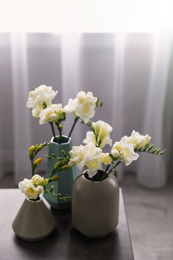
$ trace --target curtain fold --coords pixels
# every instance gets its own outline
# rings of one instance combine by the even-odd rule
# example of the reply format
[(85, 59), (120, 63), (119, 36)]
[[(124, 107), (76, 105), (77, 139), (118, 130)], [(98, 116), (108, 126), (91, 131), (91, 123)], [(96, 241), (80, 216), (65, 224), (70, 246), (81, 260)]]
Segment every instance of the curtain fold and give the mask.
[[(153, 35), (153, 45), (152, 66), (151, 71), (150, 82), (148, 90), (146, 106), (144, 119), (143, 124), (143, 128), (145, 132), (149, 133), (152, 137), (152, 142), (158, 146), (164, 148), (164, 135), (166, 134), (164, 125), (165, 117), (164, 119), (165, 114), (164, 113), (166, 105), (166, 94), (168, 82), (168, 77), (170, 62), (172, 42), (172, 36), (164, 35), (164, 37), (159, 35)], [(161, 187), (165, 185), (167, 181), (166, 165), (166, 161), (164, 156), (150, 156), (146, 153), (140, 161), (138, 172), (138, 181), (143, 185), (152, 188), (157, 188)]]
[[(6, 34), (0, 33), (0, 86), (1, 90), (0, 115), (1, 122), (0, 143), (0, 178), (9, 170), (14, 171), (15, 183), (31, 176), (30, 164), (28, 156), (28, 150), (31, 145), (45, 141), (50, 142), (51, 132), (49, 125), (39, 125), (38, 119), (31, 116), (31, 110), (26, 107), (28, 92), (35, 86), (43, 84), (49, 85), (59, 92), (54, 102), (66, 105), (69, 98), (74, 98), (80, 90), (93, 92), (94, 96), (99, 96), (104, 102), (103, 107), (97, 108), (93, 121), (104, 120), (114, 128), (111, 136), (113, 143), (120, 140), (122, 136), (131, 134), (132, 130), (138, 131), (142, 134), (148, 134), (152, 136), (151, 143), (155, 143), (155, 148), (168, 148), (168, 154), (158, 157), (141, 153), (139, 159), (131, 164), (128, 169), (136, 172), (139, 183), (147, 187), (156, 188), (164, 186), (167, 181), (167, 160), (170, 164), (172, 136), (168, 122), (172, 121), (172, 113), (168, 108), (167, 100), (171, 104), (170, 92), (172, 81), (171, 74), (172, 34), (132, 33), (122, 33), (78, 34), (66, 33), (59, 35), (46, 33), (42, 34), (21, 34)], [(72, 137), (73, 145), (80, 145), (85, 137), (87, 128), (79, 122), (74, 131)], [(67, 122), (63, 123), (64, 134), (68, 134), (74, 119), (73, 115), (67, 115)], [(123, 178), (123, 173), (128, 171), (122, 163), (118, 169), (119, 179)], [(9, 120), (6, 120), (3, 110), (5, 106), (8, 116)], [(46, 165), (46, 157), (40, 169), (44, 170)], [(45, 152), (39, 156), (44, 156)]]
[(30, 177), (30, 164), (29, 159), (28, 150), (31, 144), (31, 127), (29, 117), (29, 110), (24, 109), (28, 95), (29, 88), (28, 85), (28, 70), (27, 49), (26, 34), (11, 34), (11, 56), (12, 78), (12, 85), (13, 105), (12, 109), (13, 117), (13, 124), (14, 130), (13, 128), (14, 151), (14, 173), (15, 171), (14, 178), (16, 184), (25, 177), (27, 178)]
[[(62, 74), (61, 72), (62, 78), (62, 102), (64, 107), (68, 102), (69, 98), (75, 98), (75, 97), (80, 89), (80, 67), (79, 63), (80, 55), (80, 47), (81, 35), (79, 34), (72, 34), (64, 33), (61, 37), (61, 62)], [(68, 136), (72, 125), (74, 121), (74, 115), (71, 115), (67, 114), (67, 119), (63, 125), (63, 130), (64, 134)], [(81, 138), (80, 127), (78, 127), (78, 130), (75, 129), (73, 133), (73, 144), (78, 144), (82, 141)]]

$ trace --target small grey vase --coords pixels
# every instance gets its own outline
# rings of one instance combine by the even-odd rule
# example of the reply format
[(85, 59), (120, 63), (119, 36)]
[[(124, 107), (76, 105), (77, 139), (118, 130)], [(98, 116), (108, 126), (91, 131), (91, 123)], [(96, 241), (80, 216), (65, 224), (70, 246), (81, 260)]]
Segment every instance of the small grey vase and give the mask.
[(92, 181), (86, 178), (86, 173), (77, 177), (73, 185), (72, 196), (72, 220), (74, 228), (76, 229), (84, 235), (88, 237), (103, 237), (107, 235), (115, 229), (118, 224), (119, 210), (119, 186), (117, 180), (111, 173), (107, 178), (102, 181)]
[(50, 211), (45, 204), (41, 198), (37, 201), (32, 201), (26, 198), (25, 199), (14, 220), (12, 224), (12, 227), (17, 236), (24, 240), (29, 241), (38, 241), (43, 239), (46, 237), (54, 230), (55, 226), (55, 221)]

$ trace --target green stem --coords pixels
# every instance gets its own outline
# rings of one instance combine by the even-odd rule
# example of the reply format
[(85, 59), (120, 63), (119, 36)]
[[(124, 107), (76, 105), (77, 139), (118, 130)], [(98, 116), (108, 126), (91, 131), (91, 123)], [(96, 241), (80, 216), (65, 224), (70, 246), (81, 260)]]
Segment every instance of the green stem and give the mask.
[(145, 150), (147, 149), (142, 150), (138, 149), (140, 150), (136, 149), (133, 151), (138, 152), (143, 152), (156, 155), (161, 155), (165, 153), (167, 151), (165, 150), (161, 151), (158, 149), (153, 150), (155, 151)]
[(105, 170), (105, 174), (107, 172), (111, 164), (110, 164), (108, 165), (107, 166)]
[(115, 166), (114, 168), (118, 166), (121, 162), (122, 161), (118, 161)]
[(60, 137), (60, 143), (61, 145), (62, 135), (62, 126), (63, 125), (59, 124), (59, 128), (58, 126)]
[(107, 173), (106, 172), (105, 170), (101, 178), (100, 177), (100, 181), (103, 181)]
[(62, 129), (59, 129), (60, 139), (60, 143), (61, 145), (62, 135)]
[(34, 175), (34, 171), (33, 162), (33, 158), (31, 161), (32, 174), (32, 178)]
[(92, 121), (90, 119), (88, 123), (85, 123), (82, 119), (81, 123), (89, 127), (92, 132), (93, 130), (94, 135), (95, 134), (95, 130), (92, 126)]
[(109, 170), (108, 175), (111, 173), (113, 168), (115, 169), (121, 162), (119, 161), (113, 166), (115, 167), (113, 167)]
[(53, 124), (53, 122), (50, 122), (51, 127), (54, 138), (55, 138), (55, 132)]
[(58, 139), (58, 143), (61, 144), (62, 136), (62, 126), (60, 122), (56, 122), (56, 125), (58, 129), (59, 133)]
[(57, 169), (59, 170), (54, 170), (56, 171), (53, 170), (49, 178), (53, 177), (55, 174), (61, 171), (61, 169)]
[(70, 132), (68, 136), (68, 140), (69, 139), (71, 135), (76, 124), (79, 118), (80, 117), (76, 116), (73, 124)]
[(104, 180), (105, 175), (106, 175), (109, 168), (111, 164), (107, 165), (107, 166), (104, 172), (104, 173), (100, 179), (100, 181)]

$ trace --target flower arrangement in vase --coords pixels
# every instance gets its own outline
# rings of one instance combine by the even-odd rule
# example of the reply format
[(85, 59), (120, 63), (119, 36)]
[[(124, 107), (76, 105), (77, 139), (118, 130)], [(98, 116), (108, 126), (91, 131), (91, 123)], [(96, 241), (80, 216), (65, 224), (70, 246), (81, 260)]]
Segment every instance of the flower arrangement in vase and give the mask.
[[(71, 136), (75, 126), (80, 118), (82, 123), (87, 124), (91, 118), (95, 115), (95, 108), (102, 106), (102, 101), (99, 105), (99, 98), (93, 96), (93, 92), (88, 92), (80, 91), (77, 95), (75, 99), (70, 98), (67, 105), (63, 107), (61, 103), (57, 104), (53, 104), (52, 101), (55, 97), (59, 91), (54, 91), (51, 86), (41, 85), (39, 87), (35, 87), (32, 91), (29, 92), (28, 98), (27, 107), (32, 109), (32, 116), (39, 118), (39, 124), (42, 125), (48, 123), (50, 124), (53, 136), (50, 141), (49, 146), (49, 152), (48, 157), (49, 159), (47, 164), (46, 177), (50, 177), (54, 168), (55, 162), (55, 157), (51, 159), (52, 153), (56, 156), (60, 162), (57, 166), (56, 171), (57, 176), (59, 176), (61, 180), (55, 186), (55, 192), (60, 193), (64, 196), (68, 197), (72, 195), (72, 186), (75, 179), (77, 175), (75, 167), (69, 167), (64, 159), (62, 152), (63, 151), (67, 154), (71, 150), (72, 146), (72, 141)], [(44, 192), (44, 196), (51, 206), (57, 209), (62, 209), (67, 208), (71, 206), (71, 201), (63, 201), (56, 197), (52, 197), (49, 193)], [(63, 123), (66, 119), (67, 113), (72, 113), (74, 116), (74, 122), (69, 132), (68, 136), (63, 135)], [(58, 131), (58, 135), (56, 135), (55, 126)]]
[(40, 195), (44, 192), (51, 194), (52, 197), (56, 197), (63, 201), (68, 201), (71, 197), (61, 197), (60, 193), (56, 194), (54, 191), (54, 187), (53, 184), (49, 190), (48, 184), (53, 182), (55, 183), (59, 180), (59, 176), (54, 176), (54, 172), (56, 171), (56, 164), (53, 170), (51, 178), (45, 178), (35, 173), (36, 167), (42, 162), (42, 158), (35, 159), (36, 155), (48, 144), (44, 143), (39, 145), (31, 146), (29, 150), (29, 156), (31, 163), (32, 174), (32, 178), (28, 179), (24, 178), (24, 180), (18, 183), (19, 188), (21, 192), (25, 194), (25, 199), (21, 207), (14, 220), (12, 225), (13, 229), (17, 236), (24, 240), (31, 241), (36, 241), (41, 240), (48, 236), (55, 228), (55, 221), (50, 211), (44, 202)]
[[(102, 237), (108, 234), (115, 229), (118, 224), (119, 208), (119, 186), (115, 177), (117, 176), (117, 172), (116, 168), (119, 164), (124, 162), (127, 167), (129, 165), (135, 160), (139, 159), (139, 152), (143, 152), (156, 155), (161, 155), (166, 152), (159, 149), (153, 149), (154, 145), (149, 144), (151, 137), (148, 135), (142, 135), (135, 131), (132, 131), (131, 135), (122, 137), (120, 141), (116, 142), (112, 145), (112, 141), (110, 138), (110, 134), (113, 128), (108, 124), (101, 120), (91, 123), (91, 121), (87, 123), (87, 124), (91, 131), (87, 132), (86, 137), (82, 142), (86, 145), (73, 146), (71, 151), (69, 152), (70, 156), (69, 165), (72, 166), (77, 165), (81, 171), (86, 168), (84, 173), (79, 176), (74, 182), (72, 196), (72, 216), (73, 226), (84, 235), (90, 237)], [(109, 153), (104, 153), (103, 150), (104, 146), (109, 144), (111, 148)]]
[[(53, 136), (49, 144), (48, 167), (47, 165), (46, 177), (52, 178), (53, 175), (60, 178), (58, 184), (62, 183), (63, 189), (55, 187), (55, 192), (59, 191), (64, 195), (68, 197), (72, 195), (72, 219), (74, 227), (83, 234), (90, 237), (101, 237), (106, 235), (112, 231), (118, 224), (119, 201), (119, 187), (116, 179), (117, 173), (116, 169), (119, 164), (124, 162), (126, 166), (130, 165), (133, 161), (139, 159), (139, 153), (143, 152), (155, 155), (163, 155), (166, 150), (154, 149), (154, 145), (149, 144), (151, 137), (148, 135), (142, 135), (133, 130), (130, 136), (125, 136), (113, 144), (110, 135), (112, 128), (109, 124), (103, 121), (92, 122), (91, 119), (95, 114), (95, 108), (103, 105), (102, 101), (99, 105), (99, 98), (94, 97), (92, 92), (87, 93), (80, 91), (74, 100), (70, 98), (67, 105), (63, 108), (61, 104), (53, 104), (51, 103), (57, 92), (53, 91), (52, 87), (42, 86), (33, 89), (29, 94), (27, 106), (32, 108), (32, 115), (39, 118), (39, 123), (42, 124), (49, 122), (51, 126)], [(81, 119), (81, 123), (85, 124), (89, 129), (83, 142), (83, 145), (77, 146), (73, 146), (70, 137), (76, 124), (79, 119)], [(62, 122), (66, 120), (66, 113), (74, 113), (74, 122), (68, 136), (62, 135)], [(67, 204), (59, 204), (60, 199), (52, 201), (47, 196), (51, 192), (44, 192), (44, 196), (53, 207), (58, 209), (68, 207)], [(69, 174), (68, 170), (74, 170), (76, 165), (83, 173), (76, 178), (76, 172)], [(111, 146), (110, 151), (105, 153), (102, 149), (107, 145)], [(54, 124), (56, 125), (60, 135), (55, 135)], [(65, 187), (68, 187), (68, 191), (65, 191)], [(58, 196), (50, 196), (56, 198)]]

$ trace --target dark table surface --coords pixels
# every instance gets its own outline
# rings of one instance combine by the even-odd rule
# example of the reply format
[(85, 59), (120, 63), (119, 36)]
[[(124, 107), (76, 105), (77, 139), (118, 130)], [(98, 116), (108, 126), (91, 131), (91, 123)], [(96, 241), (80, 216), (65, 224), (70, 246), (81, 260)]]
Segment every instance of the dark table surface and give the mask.
[(71, 220), (71, 210), (59, 210), (51, 209), (52, 212), (56, 220), (56, 228), (46, 239), (36, 242), (30, 242), (24, 241), (17, 237), (12, 229), (12, 223), (18, 211), (24, 200), (24, 195), (17, 189), (0, 189), (0, 260), (9, 260), (46, 259), (55, 260), (53, 259), (64, 260), (93, 260), (103, 260), (130, 260), (134, 259), (127, 222), (124, 206), (124, 203), (121, 188), (120, 191), (120, 201), (119, 224), (115, 230), (104, 238), (86, 238), (73, 228)]

